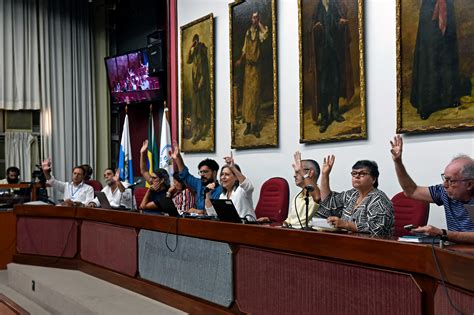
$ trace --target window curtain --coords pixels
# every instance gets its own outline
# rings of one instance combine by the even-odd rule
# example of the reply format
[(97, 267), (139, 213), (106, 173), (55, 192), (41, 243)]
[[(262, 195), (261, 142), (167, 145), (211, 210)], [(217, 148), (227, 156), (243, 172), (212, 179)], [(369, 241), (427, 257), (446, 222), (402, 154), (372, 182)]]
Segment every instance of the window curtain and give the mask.
[(94, 167), (96, 159), (95, 150), (95, 115), (93, 52), (93, 39), (90, 15), (90, 2), (85, 0), (0, 0), (0, 42), (4, 45), (0, 51), (0, 109), (18, 110), (33, 109), (41, 109), (41, 140), (42, 158), (51, 158), (53, 162), (53, 172), (56, 178), (63, 180), (70, 180), (72, 167), (79, 164), (89, 164)]
[(11, 132), (7, 131), (5, 134), (5, 162), (7, 167), (14, 166), (19, 167), (21, 174), (21, 181), (31, 181), (31, 175), (39, 158), (38, 155), (38, 148), (37, 137), (33, 136), (30, 132)]
[(39, 0), (38, 26), (40, 63), (41, 117), (42, 146), (43, 158), (51, 158), (53, 162), (53, 173), (58, 179), (67, 181), (71, 179), (72, 166), (89, 163), (94, 168), (96, 159), (95, 152), (95, 109), (94, 86), (93, 51), (93, 39), (90, 26), (88, 1), (80, 0)]
[(36, 110), (40, 109), (40, 86), (39, 79), (40, 75), (39, 68), (37, 13), (38, 9), (38, 3), (34, 0), (0, 0), (0, 43), (2, 43), (2, 49), (0, 49), (0, 109), (9, 110)]

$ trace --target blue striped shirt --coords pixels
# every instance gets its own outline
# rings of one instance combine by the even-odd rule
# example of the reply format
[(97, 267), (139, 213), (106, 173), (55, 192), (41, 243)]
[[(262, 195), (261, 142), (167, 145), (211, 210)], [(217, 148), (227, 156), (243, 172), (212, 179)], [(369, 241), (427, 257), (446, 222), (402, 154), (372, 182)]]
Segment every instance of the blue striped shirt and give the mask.
[[(440, 206), (442, 205), (444, 206), (448, 230), (455, 231), (474, 232), (474, 222), (471, 221), (468, 211), (465, 208), (463, 203), (457, 200), (450, 198), (447, 194), (442, 184), (428, 187), (432, 198), (435, 203)], [(474, 198), (470, 199), (469, 204), (474, 204)]]

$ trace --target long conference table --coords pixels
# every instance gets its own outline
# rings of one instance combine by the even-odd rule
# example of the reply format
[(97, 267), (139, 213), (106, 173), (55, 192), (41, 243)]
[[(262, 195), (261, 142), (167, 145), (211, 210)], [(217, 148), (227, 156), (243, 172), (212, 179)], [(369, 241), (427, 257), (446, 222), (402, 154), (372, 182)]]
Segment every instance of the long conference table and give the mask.
[(449, 301), (447, 293), (454, 304), (466, 314), (474, 313), (474, 247), (456, 245), (442, 248), (375, 238), (366, 235), (342, 234), (285, 229), (280, 227), (236, 224), (207, 220), (169, 217), (128, 212), (75, 207), (16, 205), (13, 213), (0, 215), (2, 228), (17, 223), (10, 231), (16, 232), (16, 249), (12, 260), (17, 263), (62, 268), (76, 269), (194, 314), (378, 314), (456, 314)]

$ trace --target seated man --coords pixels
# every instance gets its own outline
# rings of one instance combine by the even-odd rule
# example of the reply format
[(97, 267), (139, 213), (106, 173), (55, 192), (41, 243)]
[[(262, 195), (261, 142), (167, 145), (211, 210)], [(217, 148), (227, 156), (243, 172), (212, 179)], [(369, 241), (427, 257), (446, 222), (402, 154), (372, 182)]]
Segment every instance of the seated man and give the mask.
[[(310, 223), (312, 217), (315, 215), (319, 206), (320, 198), (320, 192), (317, 183), (318, 178), (320, 174), (320, 169), (319, 165), (316, 161), (309, 159), (301, 160), (301, 154), (298, 150), (294, 155), (294, 165), (293, 163), (295, 184), (302, 189), (291, 201), (290, 208), (287, 219), (282, 223), (285, 226), (301, 228), (305, 226), (307, 219)], [(305, 199), (307, 192), (311, 196), (308, 200), (308, 218), (306, 218), (306, 203)]]
[(179, 176), (185, 183), (189, 187), (196, 193), (196, 209), (192, 209), (188, 212), (204, 213), (205, 207), (205, 200), (207, 191), (206, 186), (212, 183), (215, 183), (215, 187), (210, 196), (213, 199), (218, 199), (222, 192), (222, 188), (217, 181), (217, 173), (219, 170), (219, 164), (214, 160), (210, 159), (206, 159), (200, 162), (198, 166), (200, 178), (198, 178), (190, 174), (188, 168), (184, 163), (178, 144), (174, 141), (173, 146), (173, 151), (171, 156), (176, 163), (179, 171)]
[(402, 162), (403, 140), (401, 136), (397, 135), (391, 143), (391, 152), (398, 180), (406, 196), (413, 199), (433, 203), (444, 206), (448, 230), (442, 229), (429, 225), (411, 230), (414, 232), (435, 236), (440, 236), (442, 239), (462, 243), (474, 243), (474, 223), (470, 218), (468, 213), (464, 206), (465, 204), (474, 205), (474, 162), (472, 158), (466, 155), (460, 155), (454, 158), (446, 167), (441, 177), (444, 183), (427, 187), (418, 186), (411, 178), (408, 174)]
[[(122, 207), (127, 209), (131, 209), (132, 205), (132, 197), (131, 190), (127, 189), (124, 185), (120, 180), (120, 170), (117, 170), (114, 176), (114, 170), (111, 168), (107, 168), (104, 172), (104, 177), (106, 185), (101, 191), (105, 193), (110, 204), (114, 208), (118, 208)], [(86, 205), (89, 207), (100, 207), (101, 205), (97, 197)]]
[(155, 170), (151, 173), (147, 170), (146, 165), (145, 157), (147, 153), (148, 147), (148, 140), (145, 140), (140, 151), (140, 168), (143, 178), (149, 183), (150, 187), (145, 194), (139, 207), (143, 212), (148, 213), (162, 213), (161, 208), (158, 199), (165, 198), (167, 193), (170, 186), (170, 181), (168, 172), (164, 169), (160, 168)]
[(85, 174), (85, 172), (83, 168), (79, 166), (73, 168), (72, 178), (72, 182), (63, 182), (55, 179), (51, 174), (51, 159), (47, 159), (42, 162), (42, 169), (45, 176), (47, 180), (47, 184), (56, 189), (64, 194), (64, 200), (62, 205), (69, 206), (84, 206), (94, 199), (94, 191), (92, 187), (84, 183), (83, 181)]
[[(0, 179), (0, 184), (19, 184), (20, 182), (20, 169), (14, 166), (10, 166), (6, 171), (6, 178), (1, 180)], [(2, 190), (3, 192), (13, 194), (19, 194), (21, 193), (21, 189), (15, 189), (11, 188), (13, 189), (6, 189)]]
[(6, 178), (1, 180), (0, 179), (0, 184), (19, 184), (20, 182), (20, 169), (14, 166), (10, 166), (6, 171)]

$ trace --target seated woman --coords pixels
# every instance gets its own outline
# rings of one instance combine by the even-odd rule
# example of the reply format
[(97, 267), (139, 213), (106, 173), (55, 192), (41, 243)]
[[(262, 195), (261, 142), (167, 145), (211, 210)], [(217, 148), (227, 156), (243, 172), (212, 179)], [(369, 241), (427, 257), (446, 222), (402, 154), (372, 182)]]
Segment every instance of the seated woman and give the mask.
[(355, 232), (363, 232), (378, 236), (389, 236), (393, 234), (394, 221), (393, 206), (390, 200), (383, 191), (377, 189), (379, 172), (377, 164), (373, 161), (363, 160), (356, 162), (352, 168), (351, 176), (353, 189), (339, 193), (331, 191), (329, 185), (329, 175), (332, 169), (335, 159), (334, 154), (324, 159), (320, 189), (321, 195), (321, 203), (317, 212), (319, 215), (327, 218), (328, 222), (337, 228), (343, 228)]
[(194, 192), (189, 189), (184, 182), (179, 176), (179, 173), (173, 173), (173, 184), (168, 190), (166, 196), (172, 198), (173, 202), (177, 209), (180, 214), (187, 212), (195, 207), (195, 196)]
[[(222, 187), (222, 192), (218, 199), (231, 199), (240, 217), (245, 218), (250, 221), (255, 221), (256, 216), (254, 211), (252, 195), (254, 188), (251, 182), (242, 174), (239, 166), (235, 164), (232, 154), (228, 157), (224, 158), (226, 164), (221, 168), (220, 177), (220, 183)], [(206, 210), (208, 215), (217, 215), (210, 200), (212, 192), (216, 185), (215, 183), (207, 185), (205, 204)]]
[(147, 171), (145, 159), (149, 141), (145, 140), (140, 151), (140, 168), (142, 175), (146, 181), (150, 184), (150, 186), (142, 200), (139, 208), (146, 213), (160, 213), (161, 208), (159, 204), (158, 200), (166, 197), (166, 194), (170, 186), (170, 181), (168, 172), (165, 169), (159, 168), (155, 170), (151, 173)]

